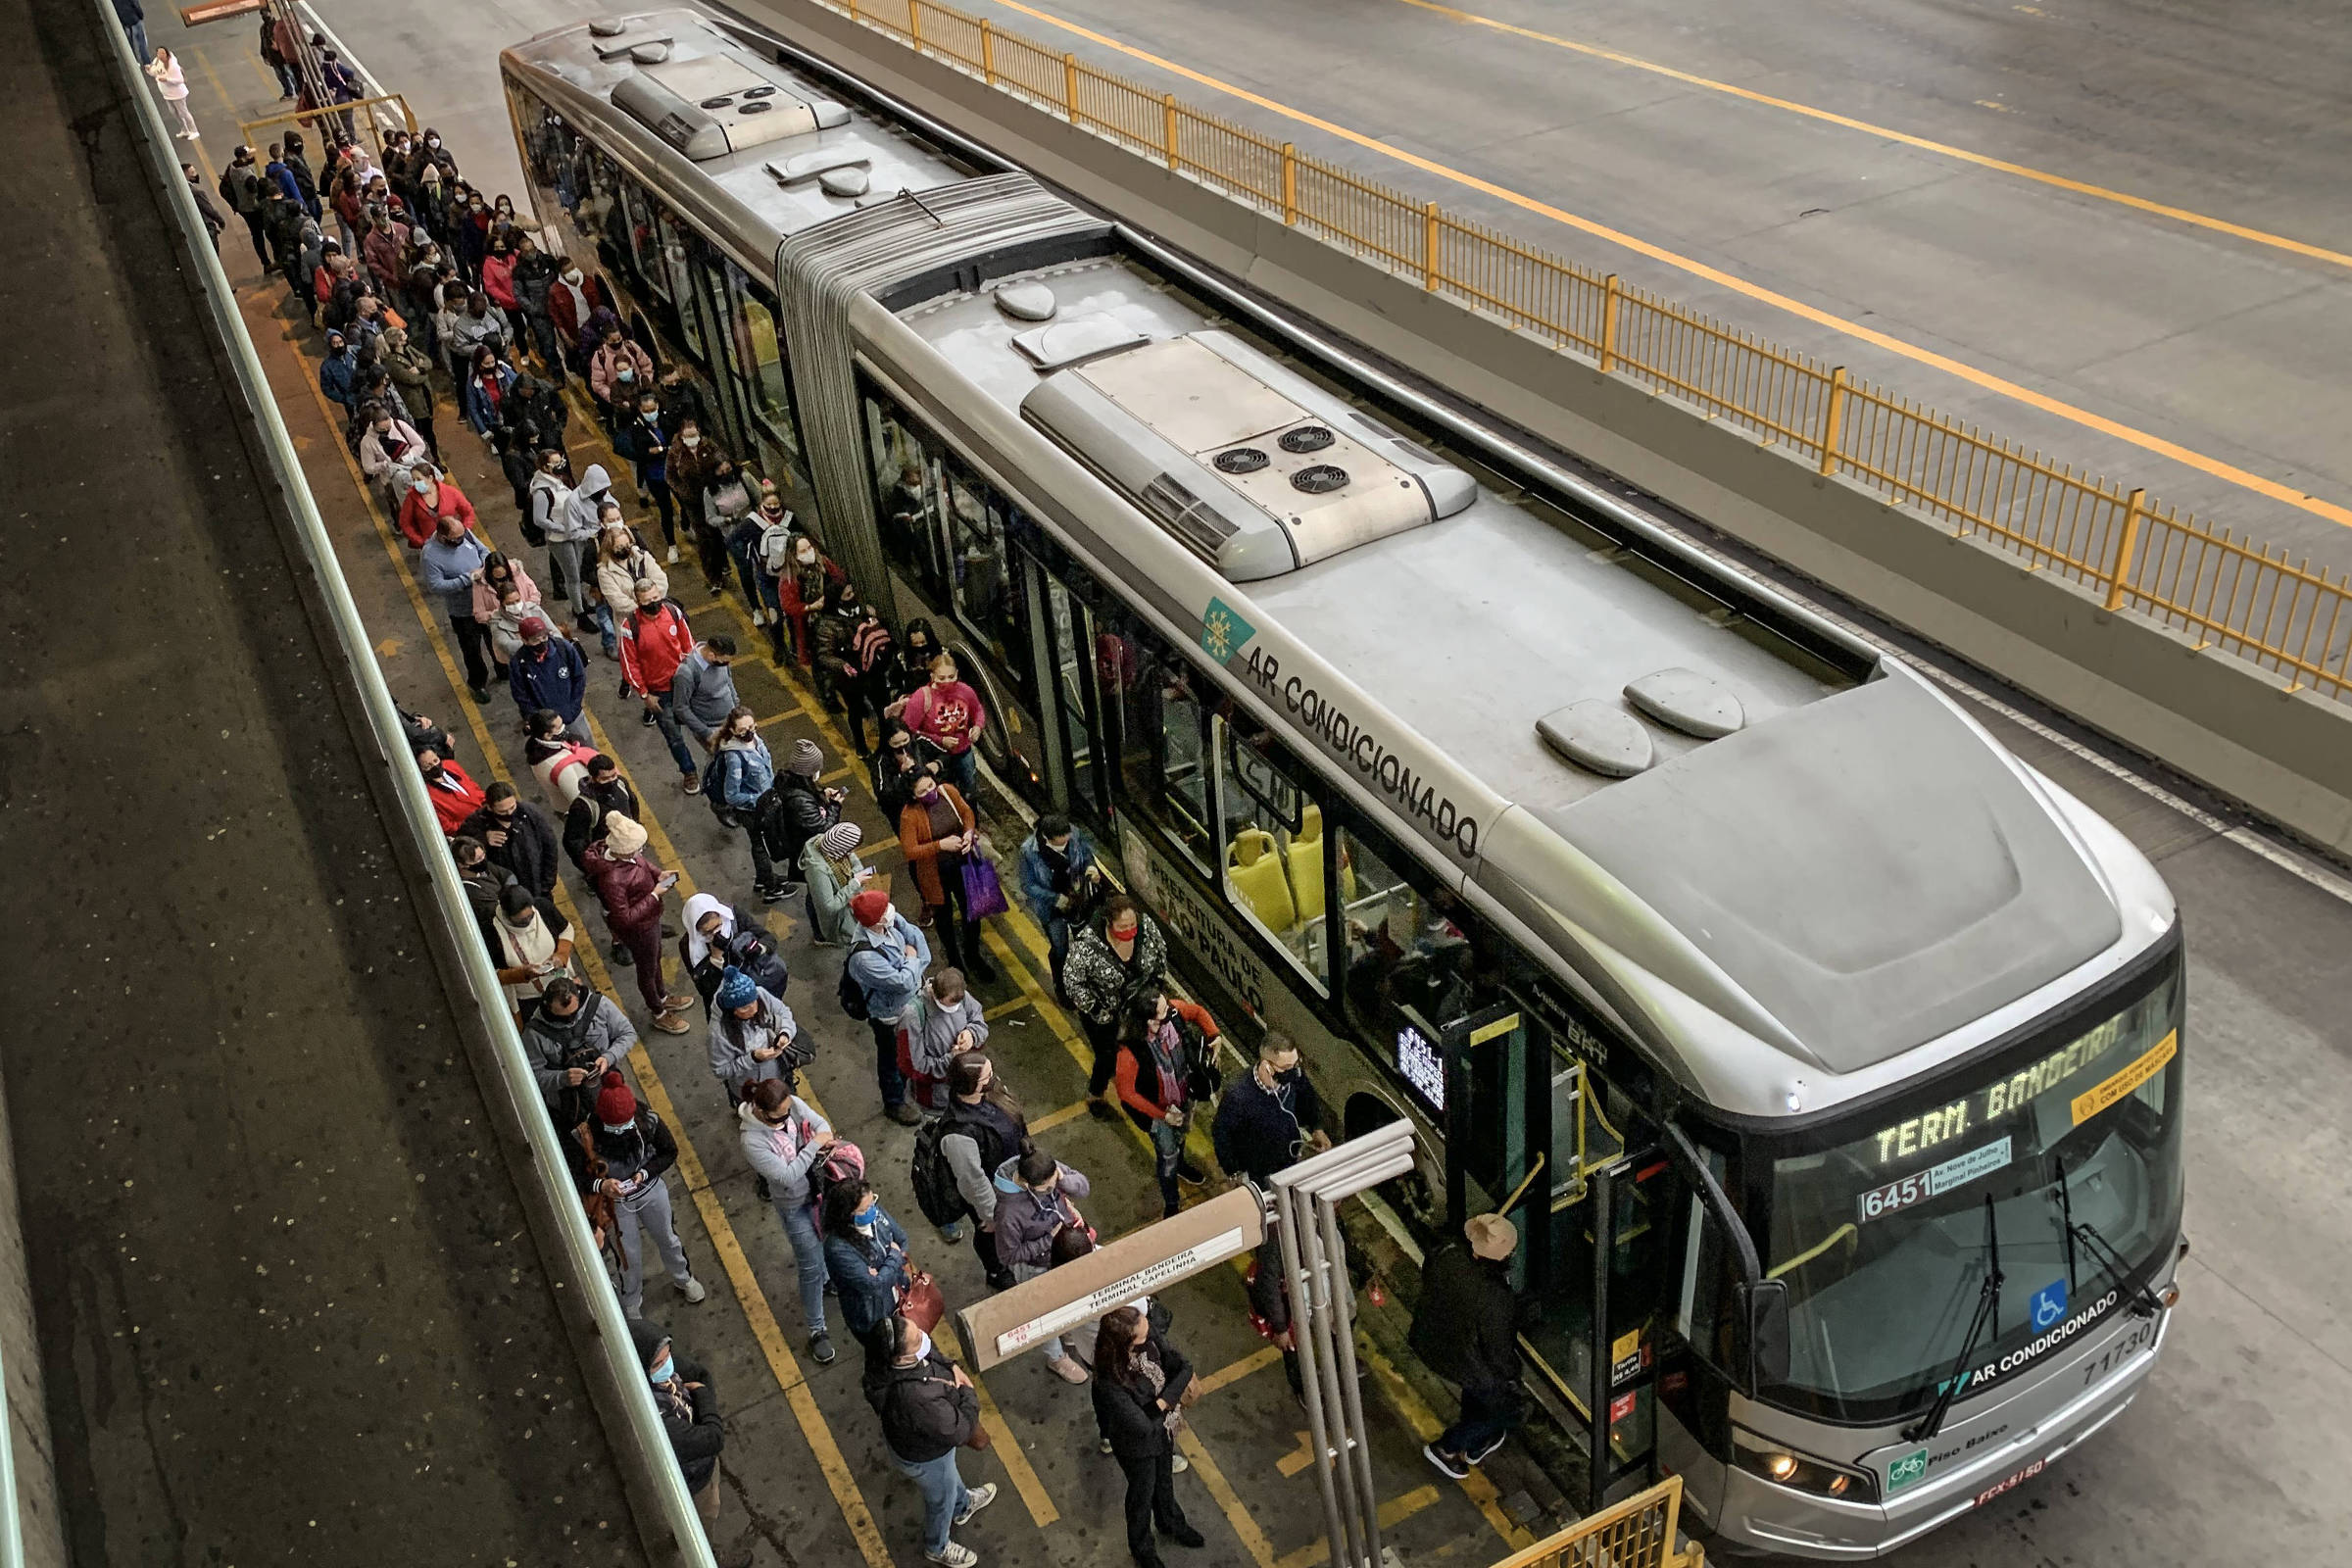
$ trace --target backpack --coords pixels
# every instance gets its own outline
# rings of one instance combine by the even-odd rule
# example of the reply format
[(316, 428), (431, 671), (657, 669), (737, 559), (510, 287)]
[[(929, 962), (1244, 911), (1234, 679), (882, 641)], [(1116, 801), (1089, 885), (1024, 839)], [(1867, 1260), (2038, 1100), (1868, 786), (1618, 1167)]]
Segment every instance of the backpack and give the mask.
[(713, 815), (725, 826), (737, 825), (733, 810), (722, 799), (720, 789), (724, 753), (714, 749), (703, 769), (701, 780), (701, 792)]
[(941, 1148), (942, 1138), (959, 1125), (951, 1114), (930, 1119), (918, 1130), (914, 1145), (910, 1175), (917, 1205), (928, 1220), (944, 1229), (971, 1212)]
[(870, 1015), (864, 992), (851, 970), (849, 961), (860, 950), (883, 951), (874, 944), (860, 941), (853, 943), (846, 957), (837, 987), (837, 1000), (843, 1012), (854, 1021), (869, 1021)]
[(837, 1140), (810, 1169), (809, 1184), (811, 1199), (822, 1230), (821, 1219), (829, 1193), (843, 1183), (863, 1181), (866, 1169), (865, 1160), (858, 1147), (845, 1140)]
[(862, 621), (853, 633), (852, 648), (859, 673), (870, 675), (885, 662), (894, 645), (894, 640), (887, 626), (877, 618)]
[(736, 931), (724, 941), (724, 950), (729, 962), (752, 976), (758, 985), (781, 1001), (789, 982), (789, 972), (785, 961), (773, 941), (765, 931), (746, 929), (739, 921)]

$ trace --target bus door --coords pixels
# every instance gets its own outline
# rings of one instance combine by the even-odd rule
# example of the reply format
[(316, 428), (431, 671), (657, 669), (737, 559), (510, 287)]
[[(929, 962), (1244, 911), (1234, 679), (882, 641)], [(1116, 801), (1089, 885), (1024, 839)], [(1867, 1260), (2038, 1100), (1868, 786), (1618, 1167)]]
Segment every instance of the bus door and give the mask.
[(1093, 830), (1099, 843), (1109, 843), (1109, 825), (1099, 774), (1101, 711), (1095, 677), (1097, 623), (1090, 609), (1054, 576), (1041, 570), (1048, 635), (1041, 650), (1044, 720), (1048, 733), (1048, 780), (1052, 800)]
[(1642, 1119), (1533, 1009), (1506, 1003), (1480, 1010), (1446, 1027), (1447, 1181), (1446, 1236), (1458, 1236), (1469, 1214), (1504, 1211), (1520, 1232), (1512, 1278), (1521, 1299), (1521, 1346), (1528, 1382), (1559, 1412), (1586, 1460), (1584, 1506), (1594, 1508), (1653, 1479), (1660, 1313), (1671, 1311), (1666, 1264), (1684, 1201), (1681, 1179), (1642, 1131)]

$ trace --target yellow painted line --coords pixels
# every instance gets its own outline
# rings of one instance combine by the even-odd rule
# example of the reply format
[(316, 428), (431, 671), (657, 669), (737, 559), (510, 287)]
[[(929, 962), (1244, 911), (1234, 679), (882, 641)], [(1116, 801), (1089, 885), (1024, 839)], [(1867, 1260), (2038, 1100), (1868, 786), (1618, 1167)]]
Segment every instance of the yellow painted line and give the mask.
[(803, 714), (804, 710), (796, 705), (758, 720), (759, 727), (767, 728), (787, 721)]
[(819, 781), (825, 784), (834, 784), (858, 773), (859, 769), (854, 765), (846, 764), (822, 774)]
[[(1358, 1360), (1370, 1368), (1389, 1398), (1391, 1405), (1425, 1444), (1438, 1436), (1446, 1428), (1393, 1364), (1369, 1340), (1359, 1335), (1357, 1346)], [(1457, 1485), (1483, 1514), (1500, 1539), (1514, 1550), (1524, 1549), (1534, 1544), (1534, 1537), (1511, 1520), (1501, 1507), (1498, 1493), (1482, 1470), (1475, 1468)]]
[[(1382, 1530), (1391, 1530), (1438, 1501), (1440, 1494), (1435, 1485), (1424, 1485), (1399, 1496), (1382, 1503), (1376, 1512)], [(1319, 1568), (1330, 1560), (1329, 1541), (1319, 1541), (1311, 1544), (1287, 1554), (1277, 1560), (1276, 1568)]]
[(1258, 1568), (1281, 1568), (1267, 1539), (1191, 1426), (1179, 1427), (1175, 1437), (1193, 1468)]
[(1661, 264), (1835, 331), (2271, 499), (2351, 527), (2352, 509), (2328, 501), (1832, 313), (1613, 227), (1290, 106), (1013, 0), (995, 0), (996, 4), (1113, 51), (1462, 186), (1612, 243)]
[[(846, 1460), (776, 1322), (759, 1281), (719, 1202), (681, 1117), (641, 1040), (630, 1054), (631, 1070), (657, 1114), (669, 1124), (676, 1139), (679, 1172), (753, 1332), (869, 1568), (896, 1568)], [(477, 706), (463, 696), (464, 678), (374, 495), (348, 451), (335, 444), (441, 665), (453, 695), (483, 751), (487, 770), (500, 780), (513, 781)], [(574, 951), (591, 980), (607, 996), (618, 995), (594, 940), (575, 940)], [(587, 931), (565, 886), (558, 884), (566, 915), (578, 931)], [(332, 416), (312, 375), (303, 380), (332, 428)], [(309, 359), (296, 350), (306, 371)], [(648, 822), (649, 838), (659, 828)]]
[[(1009, 1478), (1039, 1529), (1043, 1529), (1056, 1522), (1061, 1517), (979, 1374), (969, 1373), (980, 1409), (980, 1422), (989, 1435), (992, 1449), (1004, 1464)], [(932, 1335), (947, 1355), (959, 1362), (965, 1358), (951, 1323), (944, 1318)]]
[[(1602, 46), (1579, 41), (1427, 0), (1396, 0), (1453, 22), (1541, 43), (1671, 79), (1687, 85), (1740, 99), (2051, 187), (2120, 205), (2254, 243), (2352, 269), (2352, 255), (2111, 188), (2080, 180), (1678, 69)], [(1980, 106), (2009, 114), (2011, 107), (1979, 99)], [(2031, 7), (2015, 6), (2015, 10), (2040, 15)]]
[(1195, 1386), (1204, 1396), (1255, 1373), (1279, 1360), (1283, 1352), (1278, 1346), (1269, 1345), (1213, 1372), (1196, 1377)]
[(1004, 1002), (984, 1009), (984, 1016), (993, 1022), (1002, 1017), (1027, 1009), (1032, 1005), (1029, 1000), (1026, 996), (1017, 996)]
[(1276, 1472), (1286, 1479), (1296, 1476), (1313, 1465), (1315, 1456), (1311, 1433), (1307, 1431), (1295, 1431), (1296, 1444), (1293, 1449), (1280, 1456), (1275, 1463)]
[[(1082, 1100), (1032, 1120), (1028, 1125), (1032, 1135), (1050, 1131), (1085, 1115), (1088, 1109), (1088, 1102)], [(1026, 1005), (1028, 1002), (1024, 998), (1021, 1004)]]

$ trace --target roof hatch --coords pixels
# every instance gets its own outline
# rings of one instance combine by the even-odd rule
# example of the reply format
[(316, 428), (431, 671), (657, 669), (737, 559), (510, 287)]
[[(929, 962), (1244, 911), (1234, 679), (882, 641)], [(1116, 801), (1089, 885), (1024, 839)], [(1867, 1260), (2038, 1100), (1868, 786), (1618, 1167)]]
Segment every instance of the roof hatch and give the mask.
[(748, 62), (725, 53), (647, 63), (612, 87), (612, 101), (689, 158), (699, 162), (849, 122), (849, 109), (829, 100), (803, 97), (793, 86), (773, 80)]
[[(1022, 416), (1098, 471), (1234, 582), (1265, 578), (1454, 514), (1475, 501), (1471, 476), (1431, 457), (1226, 332), (1207, 330), (1149, 343), (1123, 328), (1101, 336), (1111, 352), (1052, 358), (1015, 339), (1047, 374), (1022, 402)], [(1073, 334), (1085, 318), (1029, 335)]]

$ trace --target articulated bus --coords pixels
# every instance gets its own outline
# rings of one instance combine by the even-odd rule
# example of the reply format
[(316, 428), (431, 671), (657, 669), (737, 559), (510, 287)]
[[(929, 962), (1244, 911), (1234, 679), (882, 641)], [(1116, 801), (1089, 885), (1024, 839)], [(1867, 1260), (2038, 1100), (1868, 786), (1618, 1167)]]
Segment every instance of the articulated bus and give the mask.
[(1421, 1160), (1384, 1200), (1413, 1246), (1454, 1235), (1466, 1214), (1508, 1205), (1519, 1225), (1525, 1381), (1586, 1455), (1570, 1485), (1591, 1504), (1669, 1470), (1722, 1544), (1831, 1559), (1880, 1555), (2031, 1477), (2126, 1408), (2161, 1352), (2181, 1243), (2182, 942), (2173, 898), (2118, 831), (2006, 752), (1924, 679), (1551, 466), (1132, 231), (1080, 209), (954, 133), (736, 18), (673, 9), (555, 29), (504, 53), (502, 70), (540, 221), (575, 259), (594, 255), (640, 327), (699, 369), (733, 447), (777, 480), (870, 599), (937, 622), (999, 716), (984, 760), (1004, 789), (1088, 824), (1218, 1010), (1294, 1036), (1345, 1134), (1408, 1119)]

